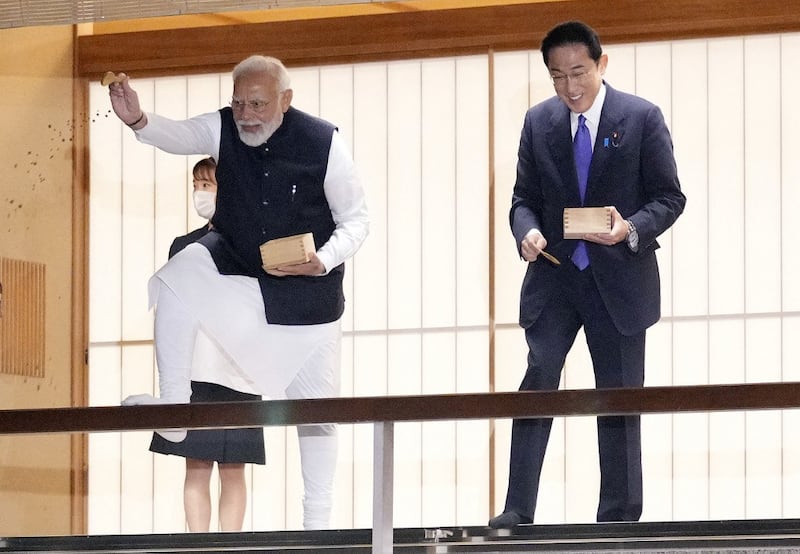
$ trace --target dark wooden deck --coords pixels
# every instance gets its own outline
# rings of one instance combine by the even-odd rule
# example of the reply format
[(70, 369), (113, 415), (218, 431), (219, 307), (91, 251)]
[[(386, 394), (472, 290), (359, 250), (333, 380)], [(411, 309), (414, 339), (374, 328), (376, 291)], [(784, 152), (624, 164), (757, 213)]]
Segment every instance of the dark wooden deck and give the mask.
[[(627, 552), (668, 554), (675, 553), (800, 553), (800, 520), (740, 520), (736, 521), (711, 521), (561, 525), (523, 525), (512, 531), (497, 531), (482, 527), (453, 527), (396, 529), (394, 535), (394, 551), (400, 553), (490, 552), (589, 553)], [(349, 553), (368, 552), (372, 550), (370, 529), (350, 530), (175, 534), (50, 537), (23, 537), (0, 539), (0, 552), (93, 552), (165, 553), (180, 552), (299, 552)]]

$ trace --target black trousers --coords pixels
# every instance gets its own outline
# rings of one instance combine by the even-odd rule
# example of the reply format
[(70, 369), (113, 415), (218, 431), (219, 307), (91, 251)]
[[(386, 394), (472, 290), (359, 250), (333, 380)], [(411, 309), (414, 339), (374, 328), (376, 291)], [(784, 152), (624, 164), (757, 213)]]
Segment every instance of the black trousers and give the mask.
[[(527, 370), (520, 386), (520, 391), (554, 390), (558, 388), (564, 362), (579, 330), (583, 327), (592, 361), (597, 388), (642, 387), (644, 383), (645, 332), (632, 336), (623, 336), (615, 327), (597, 289), (590, 267), (582, 272), (570, 264), (564, 268), (560, 294), (555, 294), (541, 315), (525, 333), (529, 349)], [(606, 416), (597, 418), (599, 457), (601, 477), (597, 521), (638, 521), (642, 510), (642, 480), (640, 420), (638, 416)], [(544, 457), (550, 433), (552, 418), (514, 419), (512, 430), (509, 481), (505, 509), (533, 519)]]

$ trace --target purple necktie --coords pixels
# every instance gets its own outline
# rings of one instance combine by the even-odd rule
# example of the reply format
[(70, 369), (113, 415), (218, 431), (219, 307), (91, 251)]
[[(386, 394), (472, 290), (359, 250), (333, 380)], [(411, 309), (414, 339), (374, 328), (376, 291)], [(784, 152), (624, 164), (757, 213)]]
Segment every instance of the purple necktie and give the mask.
[[(579, 114), (578, 125), (574, 138), (573, 147), (579, 186), (579, 191), (582, 205), (584, 201), (592, 153), (590, 133), (585, 123), (585, 117)], [(572, 262), (582, 271), (589, 265), (589, 261), (584, 240), (579, 240), (571, 258)]]

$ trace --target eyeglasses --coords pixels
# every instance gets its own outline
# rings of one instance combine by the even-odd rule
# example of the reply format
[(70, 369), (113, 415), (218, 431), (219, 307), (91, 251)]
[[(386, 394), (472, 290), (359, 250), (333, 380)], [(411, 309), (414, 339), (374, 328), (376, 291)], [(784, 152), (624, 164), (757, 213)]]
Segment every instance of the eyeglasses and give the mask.
[(550, 77), (553, 84), (557, 88), (565, 86), (570, 82), (578, 84), (584, 84), (589, 79), (590, 75), (589, 70), (584, 70), (579, 72), (575, 72), (570, 74), (551, 74)]
[(243, 112), (246, 106), (256, 113), (262, 113), (272, 101), (258, 100), (242, 101), (234, 97), (230, 101), (230, 106), (234, 111)]

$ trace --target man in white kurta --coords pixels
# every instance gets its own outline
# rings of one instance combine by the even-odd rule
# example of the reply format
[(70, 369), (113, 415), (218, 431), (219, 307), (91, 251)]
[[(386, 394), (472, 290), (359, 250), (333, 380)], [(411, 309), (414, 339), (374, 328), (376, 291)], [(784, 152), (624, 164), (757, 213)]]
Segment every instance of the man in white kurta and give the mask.
[[(339, 390), (343, 263), (357, 251), (368, 233), (368, 219), (363, 188), (347, 147), (334, 126), (290, 107), (292, 95), (287, 70), (274, 58), (251, 56), (233, 70), (234, 89), (230, 107), (177, 122), (140, 109), (137, 95), (123, 73), (109, 88), (114, 113), (135, 132), (138, 140), (174, 154), (207, 154), (217, 160), (218, 195), (212, 233), (178, 253), (149, 280), (150, 305), (156, 305), (155, 337), (160, 396), (138, 395), (126, 399), (125, 403), (181, 403), (189, 401), (191, 365), (199, 330), (229, 358), (241, 381), (251, 383), (258, 392), (272, 398), (310, 398), (338, 396)], [(337, 444), (334, 425), (310, 425), (298, 427), (304, 489), (304, 529), (329, 527)], [(309, 262), (265, 271), (261, 267), (257, 245), (269, 239), (301, 232), (313, 232), (317, 250)], [(170, 440), (182, 440), (186, 431), (158, 431)]]

